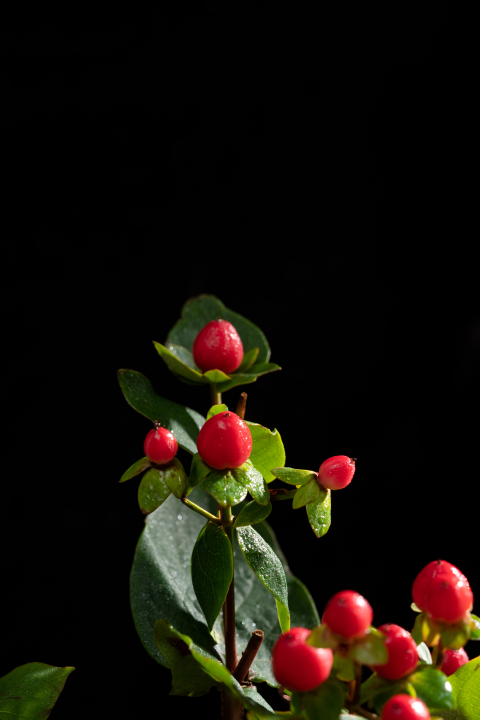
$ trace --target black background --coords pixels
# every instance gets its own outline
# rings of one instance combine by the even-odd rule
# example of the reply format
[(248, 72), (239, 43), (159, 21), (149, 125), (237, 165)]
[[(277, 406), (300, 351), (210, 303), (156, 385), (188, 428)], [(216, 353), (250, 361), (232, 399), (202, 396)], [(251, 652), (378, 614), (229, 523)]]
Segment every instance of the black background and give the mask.
[[(334, 496), (332, 530), (321, 540), (314, 539), (303, 510), (293, 512), (280, 502), (270, 520), (293, 570), (310, 588), (320, 612), (333, 592), (351, 587), (368, 597), (376, 625), (389, 621), (411, 628), (410, 591), (415, 574), (430, 560), (440, 556), (461, 567), (479, 594), (480, 582), (474, 553), (477, 507), (480, 316), (474, 272), (472, 154), (468, 22), (451, 3), (337, 3), (318, 11), (269, 2), (211, 2), (88, 10), (84, 5), (58, 13), (44, 9), (7, 18), (3, 26), (1, 84), (4, 103), (2, 114), (4, 236), (2, 242), (3, 415), (1, 648), (0, 675), (29, 660), (76, 667), (53, 713), (60, 718), (152, 715), (205, 708), (217, 698), (168, 698), (169, 674), (150, 659), (137, 638), (129, 610), (128, 575), (143, 520), (136, 502), (137, 481), (118, 486), (119, 475), (140, 456), (150, 423), (127, 406), (117, 386), (116, 369), (127, 366), (147, 374), (160, 394), (206, 413), (209, 391), (182, 385), (169, 374), (150, 342), (164, 340), (187, 298), (207, 292), (259, 325), (269, 338), (273, 360), (284, 368), (248, 387), (247, 418), (282, 432), (289, 466), (315, 469), (329, 455), (347, 454), (358, 458), (356, 476), (347, 490)], [(224, 400), (234, 407), (241, 388), (228, 391)]]

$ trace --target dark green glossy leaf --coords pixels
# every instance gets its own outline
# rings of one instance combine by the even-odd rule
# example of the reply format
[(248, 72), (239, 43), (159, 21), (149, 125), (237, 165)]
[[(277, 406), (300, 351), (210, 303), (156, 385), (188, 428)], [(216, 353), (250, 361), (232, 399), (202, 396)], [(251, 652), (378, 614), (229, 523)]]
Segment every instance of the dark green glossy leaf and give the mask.
[(232, 470), (232, 473), (236, 480), (246, 487), (252, 497), (258, 504), (266, 506), (270, 503), (270, 495), (268, 487), (261, 473), (255, 468), (250, 460), (248, 460), (241, 466)]
[(205, 695), (216, 682), (211, 676), (207, 674), (192, 655), (188, 646), (169, 625), (165, 620), (158, 620), (154, 627), (154, 640), (159, 651), (167, 662), (172, 674), (172, 686), (171, 695), (196, 697)]
[(480, 640), (480, 618), (473, 614), (471, 614), (471, 631), (470, 640)]
[(243, 691), (246, 697), (261, 706), (261, 710), (257, 708), (255, 712), (251, 711), (252, 713), (252, 717), (260, 719), (263, 718), (276, 718), (275, 712), (267, 702), (258, 691), (255, 685), (251, 685), (243, 688)]
[(260, 505), (254, 501), (251, 501), (244, 506), (235, 520), (235, 527), (249, 526), (260, 522), (268, 517), (272, 509), (272, 506), (271, 502), (266, 505)]
[(214, 497), (216, 501), (224, 507), (229, 506), (233, 506), (244, 500), (247, 494), (247, 488), (242, 485), (235, 479), (230, 470), (218, 470), (212, 469), (210, 473), (202, 485), (202, 489)]
[(259, 363), (257, 362), (247, 370), (240, 373), (232, 373), (231, 379), (217, 384), (217, 390), (222, 393), (237, 386), (256, 382), (257, 378), (264, 375), (282, 369), (279, 365), (271, 363)]
[(350, 681), (355, 680), (355, 672), (353, 660), (349, 657), (338, 652), (335, 652), (334, 656), (333, 671), (334, 675), (339, 679), (346, 682)]
[(179, 499), (183, 496), (187, 480), (187, 475), (180, 460), (176, 456), (172, 462), (160, 468), (163, 471), (166, 484), (174, 495)]
[(228, 409), (227, 405), (223, 404), (216, 404), (218, 405), (213, 405), (208, 412), (207, 415), (206, 419), (207, 421), (212, 417), (222, 412), (224, 412), (228, 410)]
[(480, 658), (474, 658), (469, 662), (462, 666), (448, 678), (451, 684), (454, 698), (456, 705), (456, 709), (452, 711), (441, 711), (437, 710), (435, 714), (440, 716), (446, 720), (480, 720)]
[(212, 295), (201, 295), (186, 302), (182, 309), (181, 318), (168, 334), (167, 343), (173, 343), (192, 350), (194, 341), (198, 334), (208, 322), (221, 318), (231, 323), (237, 331), (242, 341), (244, 353), (248, 353), (253, 348), (259, 347), (257, 362), (268, 362), (270, 355), (270, 349), (267, 341), (262, 331), (250, 321), (225, 307), (219, 299)]
[(190, 470), (189, 482), (192, 487), (194, 487), (200, 483), (203, 479), (209, 475), (212, 470), (211, 466), (207, 465), (200, 456), (198, 452), (193, 455)]
[(143, 476), (138, 489), (138, 501), (140, 509), (144, 514), (150, 513), (157, 509), (169, 496), (171, 491), (166, 482), (164, 471), (158, 468), (152, 468)]
[(451, 684), (446, 675), (439, 670), (429, 666), (421, 666), (417, 671), (410, 675), (408, 679), (415, 690), (417, 696), (423, 700), (431, 712), (435, 710), (453, 710), (455, 706), (455, 702)]
[(176, 354), (174, 354), (161, 344), (157, 342), (153, 342), (154, 346), (160, 356), (164, 361), (168, 368), (180, 378), (184, 378), (192, 382), (198, 383), (202, 383), (206, 382), (202, 373), (181, 361)]
[(420, 661), (428, 665), (432, 665), (432, 659), (430, 651), (427, 645), (423, 641), (417, 645), (417, 649)]
[(38, 720), (48, 717), (65, 684), (67, 678), (74, 669), (73, 667), (55, 667), (44, 663), (32, 662), (16, 668), (0, 679), (0, 720)]
[(316, 536), (319, 537), (324, 536), (330, 527), (331, 521), (331, 490), (321, 490), (319, 497), (306, 505), (307, 514), (311, 526)]
[[(248, 564), (255, 574), (284, 608), (288, 611), (288, 593), (284, 568), (279, 558), (256, 530), (250, 526), (236, 528), (237, 538), (242, 552)], [(281, 609), (278, 616), (282, 632), (286, 632), (289, 628), (289, 618)]]
[(385, 643), (385, 637), (381, 632), (371, 627), (364, 636), (353, 644), (350, 649), (350, 656), (356, 661), (361, 664), (369, 666), (376, 665), (382, 665), (388, 662), (388, 652)]
[(235, 372), (237, 373), (241, 373), (250, 369), (252, 365), (256, 362), (259, 352), (259, 348), (255, 347), (245, 353), (242, 361), (240, 365)]
[(321, 490), (320, 486), (316, 478), (312, 478), (312, 480), (301, 486), (297, 491), (293, 500), (292, 507), (293, 509), (297, 509), (318, 498), (320, 494)]
[(285, 451), (281, 437), (279, 432), (275, 429), (271, 431), (267, 428), (259, 424), (246, 421), (252, 436), (252, 450), (249, 459), (253, 465), (263, 476), (267, 483), (271, 482), (276, 476), (271, 472), (274, 467), (283, 467), (285, 460)]
[(205, 422), (204, 418), (194, 410), (163, 398), (156, 394), (149, 380), (142, 374), (133, 370), (121, 369), (118, 373), (118, 378), (123, 393), (128, 403), (136, 410), (154, 422), (158, 421), (170, 430), (174, 435), (179, 445), (189, 453), (193, 454), (197, 452), (196, 441), (199, 431)]
[(277, 478), (288, 484), (300, 486), (305, 484), (318, 477), (317, 473), (307, 470), (300, 470), (292, 468), (282, 467), (276, 467), (272, 470), (272, 474)]
[(122, 476), (119, 482), (122, 483), (134, 477), (139, 475), (152, 465), (151, 461), (146, 457), (139, 460), (130, 466), (125, 472)]
[(336, 648), (340, 642), (339, 636), (335, 634), (325, 625), (319, 625), (315, 626), (307, 639), (307, 644), (320, 648)]
[(339, 715), (344, 705), (346, 694), (346, 686), (334, 678), (330, 677), (314, 691), (309, 693), (305, 693), (303, 697), (305, 707), (309, 720), (338, 720)]
[(192, 582), (196, 596), (207, 620), (207, 625), (210, 631), (223, 606), (233, 577), (233, 562), (232, 547), (224, 529), (220, 526), (208, 521), (200, 532), (193, 550), (191, 564)]

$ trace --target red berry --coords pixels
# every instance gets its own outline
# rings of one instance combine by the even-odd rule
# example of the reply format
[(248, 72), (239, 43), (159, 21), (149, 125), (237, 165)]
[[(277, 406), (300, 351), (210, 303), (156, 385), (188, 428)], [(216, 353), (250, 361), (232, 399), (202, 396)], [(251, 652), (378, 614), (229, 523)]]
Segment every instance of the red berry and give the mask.
[(384, 706), (382, 711), (381, 720), (430, 720), (431, 716), (427, 707), (421, 699), (412, 697), (404, 694), (398, 694), (390, 698)]
[(197, 446), (199, 454), (206, 463), (215, 469), (236, 468), (243, 464), (250, 455), (252, 447), (252, 439), (250, 431), (245, 422), (235, 413), (229, 411), (225, 411), (211, 417), (202, 427), (197, 439)]
[(414, 671), (418, 663), (418, 653), (416, 644), (409, 632), (397, 625), (393, 624), (385, 624), (378, 628), (386, 637), (385, 642), (388, 653), (388, 662), (383, 665), (373, 666), (372, 668), (381, 677), (391, 680), (397, 680)]
[(305, 628), (295, 627), (280, 636), (273, 647), (272, 654), (272, 664), (274, 676), (280, 685), (297, 692), (307, 692), (314, 689), (329, 677), (333, 662), (333, 651), (328, 648), (316, 648), (307, 644), (306, 640), (311, 631)]
[(367, 600), (362, 596), (354, 591), (347, 590), (336, 593), (328, 602), (323, 616), (323, 622), (334, 633), (342, 635), (345, 639), (353, 639), (362, 637), (372, 622), (373, 616), (373, 612), (371, 607)]
[(334, 456), (324, 461), (319, 468), (318, 477), (319, 482), (326, 488), (333, 490), (342, 489), (351, 483), (355, 470), (355, 459), (343, 455)]
[(228, 374), (236, 370), (242, 362), (244, 353), (242, 342), (234, 326), (227, 321), (220, 319), (208, 323), (198, 334), (193, 345), (193, 355), (195, 364), (204, 372), (209, 370), (218, 369)]
[(452, 674), (460, 667), (469, 662), (469, 658), (463, 647), (457, 650), (446, 649), (445, 652), (443, 661), (440, 670), (448, 676)]
[(165, 428), (158, 426), (154, 429), (150, 430), (146, 437), (144, 444), (144, 452), (147, 458), (153, 462), (160, 465), (166, 464), (172, 461), (178, 451), (178, 444), (173, 434)]
[(446, 561), (442, 560), (437, 560), (431, 562), (424, 567), (417, 576), (412, 587), (412, 596), (414, 602), (421, 611), (425, 610), (425, 596), (429, 583), (440, 573), (450, 573), (460, 578), (466, 579), (458, 568)]
[(425, 610), (432, 619), (438, 621), (453, 624), (461, 620), (471, 608), (473, 604), (473, 594), (465, 577), (458, 577), (451, 573), (444, 572), (436, 575), (429, 583), (425, 594)]

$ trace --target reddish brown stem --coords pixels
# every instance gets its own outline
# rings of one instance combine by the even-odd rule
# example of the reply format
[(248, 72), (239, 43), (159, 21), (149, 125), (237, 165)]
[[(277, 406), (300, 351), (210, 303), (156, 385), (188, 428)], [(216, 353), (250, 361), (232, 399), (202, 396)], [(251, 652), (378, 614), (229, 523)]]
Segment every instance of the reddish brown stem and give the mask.
[(243, 392), (242, 392), (239, 399), (236, 410), (236, 414), (241, 418), (243, 419), (245, 418), (245, 414), (247, 397), (247, 393)]
[(252, 634), (250, 638), (239, 662), (233, 674), (236, 679), (241, 683), (245, 679), (250, 668), (264, 638), (264, 632), (261, 630), (255, 630)]

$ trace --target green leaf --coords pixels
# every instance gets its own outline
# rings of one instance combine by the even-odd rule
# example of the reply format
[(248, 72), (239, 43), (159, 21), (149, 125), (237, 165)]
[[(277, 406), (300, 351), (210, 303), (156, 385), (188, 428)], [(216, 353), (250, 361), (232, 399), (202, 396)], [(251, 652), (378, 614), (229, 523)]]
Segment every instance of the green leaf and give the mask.
[(413, 602), (412, 602), (410, 606), (413, 611), (418, 613), (422, 612), (420, 608)]
[(217, 384), (217, 390), (222, 393), (237, 386), (256, 382), (257, 378), (261, 376), (282, 369), (279, 365), (272, 363), (259, 363), (257, 362), (249, 369), (240, 373), (232, 373), (231, 379)]
[(183, 496), (187, 480), (187, 475), (180, 460), (176, 456), (171, 463), (160, 468), (164, 473), (165, 482), (175, 496), (179, 499)]
[(184, 347), (177, 345), (173, 343), (166, 343), (165, 348), (172, 354), (185, 365), (198, 372), (201, 373), (200, 369), (196, 365), (193, 357), (193, 353), (189, 350)]
[(280, 434), (276, 429), (272, 431), (262, 425), (246, 421), (252, 436), (252, 450), (249, 459), (253, 465), (263, 476), (267, 483), (271, 482), (275, 477), (271, 470), (275, 467), (282, 467), (285, 462), (285, 451)]
[(190, 485), (194, 487), (199, 484), (202, 480), (210, 474), (212, 470), (211, 466), (207, 465), (203, 460), (198, 452), (193, 455), (191, 463), (189, 481)]
[(329, 488), (328, 490), (322, 490), (319, 496), (316, 500), (309, 502), (306, 506), (307, 513), (310, 524), (316, 536), (319, 537), (324, 536), (330, 527), (331, 521), (331, 492)]
[(202, 483), (202, 489), (211, 495), (224, 507), (233, 506), (241, 502), (247, 496), (247, 489), (236, 480), (229, 469), (221, 470), (212, 469), (206, 480)]
[(192, 382), (199, 383), (205, 383), (206, 381), (202, 373), (181, 361), (178, 357), (161, 344), (154, 341), (154, 346), (160, 356), (164, 361), (168, 368), (180, 378), (184, 378)]
[(423, 642), (423, 634), (422, 629), (423, 625), (423, 621), (424, 617), (422, 613), (416, 616), (414, 626), (411, 632), (411, 634), (417, 646)]
[(448, 680), (450, 681), (454, 698), (456, 702), (456, 710), (450, 711), (436, 711), (437, 714), (446, 720), (480, 720), (480, 658), (477, 657), (459, 668), (456, 672), (449, 676)]
[(278, 618), (282, 634), (290, 630), (290, 614), (288, 608), (276, 599), (276, 605)]
[(255, 574), (280, 604), (284, 606), (286, 612), (279, 610), (279, 618), (280, 626), (286, 627), (288, 623), (287, 619), (288, 607), (288, 597), (287, 586), (284, 568), (278, 557), (257, 531), (250, 526), (237, 528), (236, 533), (241, 550), (248, 564)]
[(303, 694), (305, 707), (309, 720), (338, 720), (339, 715), (344, 705), (346, 694), (346, 686), (334, 678), (331, 677), (320, 685), (315, 691)]
[(192, 454), (197, 453), (196, 442), (199, 431), (205, 422), (204, 418), (194, 410), (163, 398), (156, 394), (149, 380), (142, 374), (132, 370), (122, 369), (117, 373), (121, 389), (128, 403), (136, 410), (148, 418), (153, 422), (158, 421), (172, 432), (181, 447)]
[(251, 501), (244, 506), (235, 520), (235, 527), (240, 527), (252, 525), (260, 522), (268, 517), (272, 509), (272, 504), (268, 503), (267, 505), (260, 505), (254, 501)]
[(334, 675), (340, 680), (347, 682), (355, 680), (355, 671), (353, 661), (351, 658), (338, 652), (334, 653), (333, 671)]
[(73, 667), (57, 667), (37, 662), (31, 662), (16, 668), (0, 679), (0, 720), (13, 720), (17, 718), (23, 720), (37, 720), (48, 717), (65, 684), (67, 678), (74, 669)]
[(137, 461), (128, 468), (124, 473), (121, 478), (119, 482), (122, 483), (140, 474), (145, 470), (153, 465), (148, 458), (144, 457)]
[(388, 662), (388, 652), (385, 643), (385, 636), (380, 632), (374, 628), (370, 628), (364, 636), (353, 644), (350, 649), (350, 656), (356, 661), (361, 664), (369, 666), (376, 665), (382, 665)]
[(191, 565), (193, 587), (197, 598), (207, 620), (207, 626), (211, 631), (225, 601), (233, 576), (233, 564), (232, 547), (225, 531), (222, 527), (208, 521), (200, 532), (193, 550)]
[(470, 640), (480, 640), (480, 618), (473, 614), (471, 614), (471, 631)]
[(212, 686), (218, 684), (203, 669), (192, 655), (188, 646), (169, 625), (166, 620), (158, 620), (154, 627), (154, 639), (158, 649), (167, 662), (172, 674), (172, 688), (170, 695), (198, 697), (206, 694)]
[(206, 421), (207, 421), (212, 417), (222, 412), (224, 412), (228, 410), (228, 409), (227, 405), (223, 404), (216, 404), (218, 405), (213, 405), (210, 409), (207, 414)]
[(359, 704), (362, 705), (371, 700), (376, 700), (375, 708), (379, 713), (383, 705), (391, 696), (402, 691), (403, 685), (402, 681), (392, 681), (382, 678), (375, 671), (366, 681), (362, 683), (361, 688)]
[(471, 632), (470, 623), (465, 623), (461, 622), (453, 625), (444, 625), (441, 629), (440, 636), (443, 646), (452, 650), (457, 650), (465, 646), (470, 637)]
[(259, 352), (259, 348), (255, 347), (245, 353), (242, 361), (240, 365), (235, 372), (238, 373), (242, 373), (250, 369), (252, 365), (256, 362)]
[(270, 495), (268, 487), (261, 473), (255, 468), (250, 460), (247, 460), (244, 464), (232, 470), (233, 475), (237, 481), (247, 488), (251, 496), (258, 504), (266, 506), (270, 503)]
[(428, 665), (432, 665), (432, 659), (430, 651), (427, 645), (423, 641), (417, 645), (417, 649), (420, 661)]
[(323, 648), (337, 648), (341, 641), (341, 638), (330, 630), (326, 625), (320, 625), (314, 627), (306, 642), (314, 647)]
[(297, 491), (293, 500), (292, 507), (293, 509), (297, 509), (306, 505), (306, 504), (315, 500), (320, 496), (321, 488), (316, 478), (311, 478), (313, 479), (300, 487)]
[(150, 513), (157, 509), (167, 498), (171, 491), (166, 482), (164, 471), (158, 468), (152, 468), (143, 476), (138, 489), (138, 501), (140, 509), (144, 514)]
[(423, 700), (431, 712), (438, 710), (453, 710), (455, 706), (455, 702), (450, 681), (444, 673), (430, 666), (421, 666), (419, 669), (408, 677), (408, 681), (413, 686), (418, 697)]
[(318, 478), (318, 474), (312, 471), (306, 470), (300, 470), (292, 468), (280, 467), (275, 467), (272, 471), (273, 476), (288, 484), (300, 486), (300, 485), (304, 485), (314, 479)]

